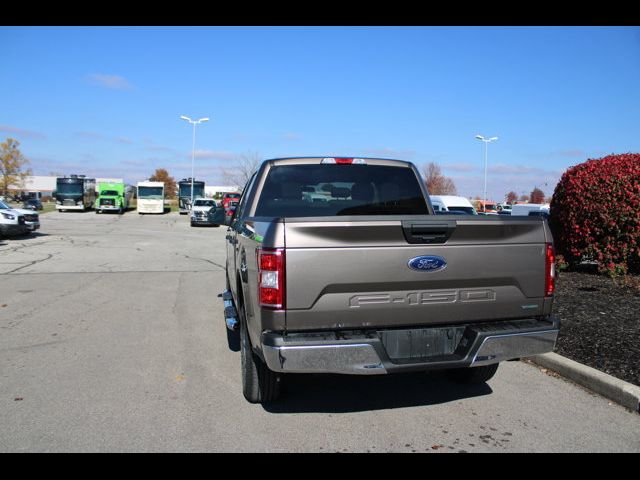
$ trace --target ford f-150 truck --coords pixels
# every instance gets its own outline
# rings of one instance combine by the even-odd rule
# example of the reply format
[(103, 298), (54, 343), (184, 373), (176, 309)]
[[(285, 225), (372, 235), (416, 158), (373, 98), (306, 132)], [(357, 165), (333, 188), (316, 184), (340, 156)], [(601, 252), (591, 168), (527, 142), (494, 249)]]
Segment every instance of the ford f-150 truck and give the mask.
[(500, 362), (552, 351), (559, 331), (559, 320), (551, 315), (555, 276), (553, 241), (547, 223), (539, 218), (491, 216), (435, 215), (421, 175), (412, 163), (398, 160), (321, 157), (276, 159), (263, 162), (246, 186), (227, 233), (227, 290), (223, 294), (229, 339), (239, 341), (244, 398), (253, 403), (275, 401), (286, 373), (328, 373), (370, 375), (446, 368), (456, 380), (475, 383), (489, 381)]

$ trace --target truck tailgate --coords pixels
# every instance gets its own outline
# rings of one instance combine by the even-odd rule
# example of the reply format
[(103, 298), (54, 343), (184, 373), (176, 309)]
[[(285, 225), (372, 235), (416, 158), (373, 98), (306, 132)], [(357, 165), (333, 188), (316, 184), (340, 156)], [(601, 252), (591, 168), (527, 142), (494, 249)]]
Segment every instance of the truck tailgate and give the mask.
[[(537, 218), (519, 217), (461, 217), (460, 216), (417, 216), (408, 218), (352, 217), (310, 220), (300, 218), (284, 219), (286, 256), (286, 324), (289, 331), (329, 329), (389, 328), (407, 326), (465, 323), (504, 319), (529, 318), (546, 313), (544, 292), (545, 266), (545, 243), (552, 241), (546, 223)], [(426, 257), (441, 257), (434, 269), (414, 269), (409, 266), (411, 259)], [(432, 262), (430, 258), (414, 260), (413, 266), (422, 261)]]

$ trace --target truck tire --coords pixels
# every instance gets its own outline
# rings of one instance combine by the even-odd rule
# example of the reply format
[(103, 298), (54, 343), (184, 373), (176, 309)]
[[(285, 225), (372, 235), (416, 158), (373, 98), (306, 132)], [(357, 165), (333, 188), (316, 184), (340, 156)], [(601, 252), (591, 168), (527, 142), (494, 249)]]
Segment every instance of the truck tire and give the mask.
[(243, 394), (249, 403), (266, 403), (274, 401), (279, 397), (280, 391), (280, 375), (270, 370), (262, 360), (256, 356), (252, 349), (242, 309), (239, 309), (240, 320), (241, 324), (240, 329), (240, 339), (241, 361)]
[(489, 365), (476, 367), (454, 369), (446, 371), (454, 381), (460, 383), (474, 385), (485, 383), (493, 377), (498, 368), (499, 363)]

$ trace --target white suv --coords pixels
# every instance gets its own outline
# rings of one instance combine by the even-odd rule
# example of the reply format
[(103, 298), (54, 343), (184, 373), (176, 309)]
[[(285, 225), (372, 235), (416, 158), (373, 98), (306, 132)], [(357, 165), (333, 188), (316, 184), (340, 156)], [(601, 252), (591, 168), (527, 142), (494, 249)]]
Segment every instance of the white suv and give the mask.
[(217, 207), (215, 200), (204, 198), (198, 198), (194, 200), (190, 215), (191, 226), (202, 225), (209, 225), (218, 226), (222, 223), (224, 223), (224, 209), (220, 207)]
[(31, 230), (31, 229), (26, 223), (24, 215), (15, 209), (11, 209), (8, 205), (1, 201), (0, 202), (0, 236), (8, 236), (25, 234)]

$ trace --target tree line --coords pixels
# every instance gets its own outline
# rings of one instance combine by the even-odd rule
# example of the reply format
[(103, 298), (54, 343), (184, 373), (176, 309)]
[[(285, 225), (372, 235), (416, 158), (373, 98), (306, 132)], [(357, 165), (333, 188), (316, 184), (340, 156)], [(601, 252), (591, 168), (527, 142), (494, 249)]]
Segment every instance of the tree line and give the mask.
[[(431, 162), (424, 166), (422, 171), (425, 184), (430, 195), (457, 195), (457, 189), (454, 180), (442, 174), (442, 169), (436, 162)], [(515, 191), (510, 191), (505, 194), (503, 198), (505, 203), (512, 204), (518, 201), (538, 204), (547, 203), (551, 200), (545, 197), (545, 193), (536, 186), (529, 195), (523, 194), (519, 196)], [(482, 200), (479, 195), (474, 200)]]

